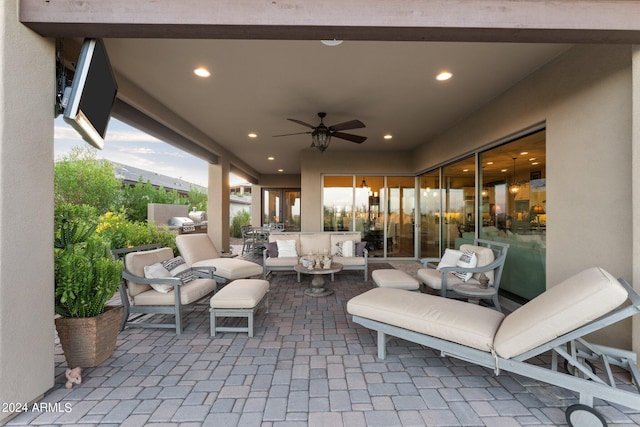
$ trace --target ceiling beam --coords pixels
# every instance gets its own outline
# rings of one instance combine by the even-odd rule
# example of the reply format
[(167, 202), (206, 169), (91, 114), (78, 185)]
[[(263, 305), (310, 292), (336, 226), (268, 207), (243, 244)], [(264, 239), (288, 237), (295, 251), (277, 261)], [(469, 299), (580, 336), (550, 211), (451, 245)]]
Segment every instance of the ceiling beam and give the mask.
[(569, 43), (640, 43), (640, 0), (621, 0), (598, 1), (594, 0), (405, 0), (401, 2), (382, 0), (262, 0), (156, 0), (152, 2), (124, 0), (20, 0), (20, 22), (42, 35), (48, 37), (120, 37), (261, 39), (326, 39), (408, 41), (453, 41)]

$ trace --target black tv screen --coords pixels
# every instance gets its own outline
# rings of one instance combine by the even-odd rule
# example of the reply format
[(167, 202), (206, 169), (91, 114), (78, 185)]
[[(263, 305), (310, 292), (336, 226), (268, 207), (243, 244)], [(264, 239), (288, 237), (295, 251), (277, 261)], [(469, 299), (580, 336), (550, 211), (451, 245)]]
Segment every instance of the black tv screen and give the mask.
[(66, 104), (63, 117), (65, 121), (77, 130), (85, 141), (100, 149), (104, 146), (104, 139), (114, 103), (116, 98), (118, 87), (103, 41), (99, 39), (85, 39), (83, 44), (74, 75), (69, 98)]

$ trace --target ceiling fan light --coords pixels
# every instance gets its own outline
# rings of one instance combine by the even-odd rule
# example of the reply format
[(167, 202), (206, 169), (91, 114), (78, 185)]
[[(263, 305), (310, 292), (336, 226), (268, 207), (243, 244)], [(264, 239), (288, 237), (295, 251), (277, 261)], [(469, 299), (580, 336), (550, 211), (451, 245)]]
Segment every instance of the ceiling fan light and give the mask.
[(329, 133), (326, 129), (317, 129), (312, 132), (312, 147), (318, 148), (317, 149), (322, 152), (325, 151), (328, 147), (331, 139), (331, 135)]

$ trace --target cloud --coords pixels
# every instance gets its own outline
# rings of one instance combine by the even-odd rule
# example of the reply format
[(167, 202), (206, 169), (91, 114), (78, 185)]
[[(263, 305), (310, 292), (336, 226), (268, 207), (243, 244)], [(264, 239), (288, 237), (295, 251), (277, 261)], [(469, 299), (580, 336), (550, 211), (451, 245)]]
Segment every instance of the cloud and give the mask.
[(120, 152), (136, 154), (154, 154), (157, 152), (156, 151), (150, 148), (144, 147), (123, 147), (125, 148), (120, 148), (118, 149)]

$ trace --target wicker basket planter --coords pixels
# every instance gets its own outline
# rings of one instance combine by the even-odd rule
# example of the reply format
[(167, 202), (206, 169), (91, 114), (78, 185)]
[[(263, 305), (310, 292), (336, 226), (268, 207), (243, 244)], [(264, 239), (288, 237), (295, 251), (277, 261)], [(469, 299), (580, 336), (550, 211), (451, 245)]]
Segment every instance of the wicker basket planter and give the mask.
[(72, 368), (79, 367), (87, 368), (97, 366), (112, 355), (115, 349), (123, 312), (123, 306), (107, 306), (104, 312), (98, 316), (85, 318), (64, 318), (60, 317), (55, 319), (56, 328), (68, 367)]

